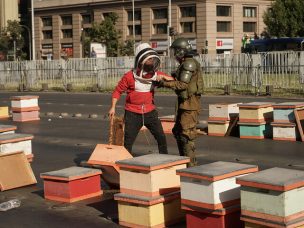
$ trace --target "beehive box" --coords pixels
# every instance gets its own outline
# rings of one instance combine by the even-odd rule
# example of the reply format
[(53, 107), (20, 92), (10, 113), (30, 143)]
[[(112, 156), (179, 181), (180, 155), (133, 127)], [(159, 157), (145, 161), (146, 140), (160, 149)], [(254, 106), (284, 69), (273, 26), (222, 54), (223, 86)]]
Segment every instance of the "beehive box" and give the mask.
[(160, 120), (165, 134), (171, 134), (175, 123), (175, 116), (173, 115), (169, 115), (171, 116), (165, 116), (159, 117)]
[(204, 211), (186, 210), (186, 220), (187, 228), (205, 228), (203, 227), (210, 228), (243, 228), (244, 226), (244, 222), (240, 220), (240, 211), (239, 207), (231, 207), (226, 209), (227, 208), (220, 209), (213, 211)]
[(118, 165), (115, 164), (116, 161), (132, 158), (132, 155), (122, 146), (103, 144), (97, 144), (89, 159), (87, 163), (91, 165), (99, 165), (102, 171), (102, 177), (104, 180), (112, 185), (119, 186), (119, 173), (120, 171)]
[(272, 103), (268, 102), (253, 102), (249, 103), (239, 104), (239, 121), (242, 122), (250, 122), (257, 123), (268, 122), (272, 121), (273, 117), (273, 110)]
[(22, 112), (35, 111), (39, 108), (38, 104), (38, 100), (39, 96), (14, 96), (10, 98), (11, 100), (11, 107), (13, 112)]
[(179, 192), (173, 192), (163, 196), (151, 197), (142, 197), (125, 194), (121, 193), (115, 194), (114, 199), (118, 201), (119, 224), (126, 227), (166, 227), (180, 221), (184, 218), (184, 214), (181, 210), (180, 200), (180, 196)]
[(0, 135), (5, 134), (11, 134), (16, 132), (14, 131), (18, 128), (16, 126), (10, 125), (1, 125), (0, 123)]
[(182, 204), (208, 209), (215, 210), (231, 206), (240, 204), (240, 185), (236, 184), (235, 181), (236, 177), (258, 171), (258, 167), (254, 165), (241, 164), (237, 163), (219, 161), (204, 165), (183, 169), (177, 170), (177, 174), (181, 176), (181, 194)]
[(294, 123), (296, 122), (294, 113), (294, 109), (304, 107), (304, 102), (283, 102), (285, 103), (281, 103), (275, 104), (273, 106), (274, 110), (273, 111), (273, 120), (274, 122), (283, 123)]
[(216, 121), (208, 121), (208, 135), (213, 136), (225, 136), (226, 133), (229, 127), (229, 121), (224, 121), (218, 120)]
[(44, 197), (50, 200), (64, 202), (69, 202), (69, 203), (78, 201), (98, 196), (102, 194), (100, 178), (101, 171), (95, 169), (79, 167), (70, 167), (65, 169), (49, 172), (43, 173), (39, 176), (44, 180)]
[(254, 139), (258, 139), (271, 138), (272, 136), (272, 129), (271, 125), (265, 122), (255, 123), (250, 122), (246, 123), (242, 122), (238, 122), (240, 133), (240, 138)]
[(292, 141), (296, 141), (300, 136), (297, 128), (295, 123), (282, 123), (274, 122), (272, 123), (271, 123), (273, 131), (273, 139), (276, 140)]
[(241, 185), (241, 219), (244, 221), (272, 227), (297, 227), (304, 224), (304, 198), (304, 171), (286, 169), (284, 168), (276, 168), (276, 167), (256, 173), (237, 178), (237, 183)]
[(39, 113), (39, 111), (37, 110), (35, 111), (27, 111), (17, 112), (13, 112), (12, 115), (13, 121), (18, 122), (22, 122), (33, 121), (40, 120)]
[(150, 154), (147, 155), (119, 161), (116, 162), (120, 169), (120, 191), (127, 194), (148, 197), (152, 197), (161, 195), (176, 191), (180, 189), (180, 178), (176, 174), (176, 170), (186, 168), (186, 164), (191, 160), (187, 157), (162, 154)]
[(11, 134), (4, 134), (0, 135), (0, 154), (6, 154), (19, 151), (23, 151), (24, 153), (27, 157), (29, 161), (32, 161), (33, 157), (32, 150), (32, 144), (31, 140), (34, 138), (33, 135), (27, 134), (19, 134), (13, 133)]
[(239, 110), (238, 103), (219, 103), (217, 104), (209, 104), (209, 116), (208, 120), (213, 121), (229, 121), (234, 119), (238, 116), (239, 112)]
[(8, 108), (7, 106), (2, 106), (4, 107), (0, 107), (0, 119), (4, 119), (9, 117), (9, 113)]

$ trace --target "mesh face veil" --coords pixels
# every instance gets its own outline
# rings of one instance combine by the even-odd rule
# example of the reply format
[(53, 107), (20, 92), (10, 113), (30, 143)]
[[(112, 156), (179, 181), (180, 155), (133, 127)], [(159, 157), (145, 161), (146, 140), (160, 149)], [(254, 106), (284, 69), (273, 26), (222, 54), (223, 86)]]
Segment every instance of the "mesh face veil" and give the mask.
[(142, 49), (140, 45), (139, 45), (138, 49), (136, 52), (135, 63), (134, 68), (135, 72), (134, 72), (136, 77), (139, 78), (150, 80), (155, 76), (155, 72), (159, 69), (160, 63), (160, 59), (156, 51), (151, 48), (148, 44), (141, 44), (143, 47)]

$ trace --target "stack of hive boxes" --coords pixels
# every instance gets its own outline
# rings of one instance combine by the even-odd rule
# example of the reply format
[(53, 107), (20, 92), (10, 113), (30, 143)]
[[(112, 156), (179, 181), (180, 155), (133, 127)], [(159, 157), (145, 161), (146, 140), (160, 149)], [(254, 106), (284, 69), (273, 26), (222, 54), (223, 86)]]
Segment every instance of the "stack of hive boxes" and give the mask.
[(11, 108), (13, 116), (13, 121), (20, 122), (22, 122), (40, 120), (39, 115), (39, 111), (38, 100), (39, 96), (15, 96), (11, 97)]
[(43, 173), (39, 176), (44, 180), (44, 194), (45, 198), (50, 200), (62, 202), (66, 202), (70, 203), (94, 197), (100, 196), (102, 193), (101, 187), (100, 180), (101, 171), (96, 169), (77, 167), (76, 166), (59, 170)]
[(272, 103), (266, 102), (253, 102), (249, 103), (239, 104), (239, 120), (238, 124), (240, 129), (240, 138), (246, 138), (259, 139), (270, 138), (272, 135), (272, 130), (270, 124), (273, 118), (273, 110)]
[(272, 168), (257, 173), (237, 178), (237, 183), (241, 185), (241, 220), (245, 221), (248, 228), (258, 227), (262, 228), (271, 227), (304, 227), (304, 172), (297, 170), (292, 170), (281, 168)]
[(115, 163), (119, 166), (120, 172), (120, 194), (115, 194), (114, 199), (118, 201), (119, 224), (128, 227), (163, 227), (177, 222), (183, 219), (184, 215), (181, 210), (180, 199), (180, 178), (176, 174), (176, 170), (186, 168), (186, 164), (189, 162), (189, 158), (186, 157), (160, 154), (150, 154), (134, 158), (118, 161)]
[(8, 108), (7, 106), (2, 106), (4, 107), (0, 107), (0, 119), (5, 119), (9, 117), (9, 113)]
[(302, 102), (283, 102), (285, 103), (281, 103), (275, 104), (273, 106), (273, 121), (271, 124), (273, 128), (273, 139), (275, 140), (279, 140), (296, 141), (299, 136), (299, 132), (297, 127), (294, 113), (294, 109), (298, 108), (302, 108), (304, 107), (304, 103)]
[(227, 103), (221, 103), (217, 104), (210, 104), (209, 107), (208, 129), (208, 135), (215, 136), (224, 136), (226, 133), (228, 129), (230, 123), (238, 117), (239, 109), (238, 104), (236, 103), (229, 104)]
[(211, 227), (214, 228), (239, 228), (243, 227), (243, 223), (240, 220), (240, 186), (235, 181), (236, 177), (258, 171), (258, 167), (253, 165), (239, 164), (240, 163), (222, 162), (221, 161), (212, 163), (180, 170), (176, 173), (181, 176), (181, 197), (182, 209), (186, 210), (187, 226), (189, 228)]
[[(8, 134), (0, 134), (0, 154), (7, 154), (22, 151), (26, 156), (29, 162), (32, 162), (34, 157), (32, 151), (32, 143), (33, 135), (28, 134), (10, 133)], [(16, 128), (9, 127), (7, 130), (10, 131), (14, 131)]]

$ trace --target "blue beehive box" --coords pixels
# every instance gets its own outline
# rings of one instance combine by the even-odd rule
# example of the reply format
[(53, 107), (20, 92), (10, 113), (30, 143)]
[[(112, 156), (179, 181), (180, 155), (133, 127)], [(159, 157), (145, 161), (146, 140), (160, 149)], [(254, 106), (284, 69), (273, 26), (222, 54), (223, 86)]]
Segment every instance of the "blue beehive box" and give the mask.
[(240, 131), (240, 138), (257, 139), (271, 138), (272, 136), (272, 129), (270, 124), (265, 122), (259, 123), (250, 123), (238, 122), (239, 127)]
[(277, 123), (293, 123), (297, 122), (295, 120), (294, 109), (304, 107), (304, 102), (284, 102), (282, 103), (274, 104), (273, 107), (273, 117), (274, 117), (273, 121)]

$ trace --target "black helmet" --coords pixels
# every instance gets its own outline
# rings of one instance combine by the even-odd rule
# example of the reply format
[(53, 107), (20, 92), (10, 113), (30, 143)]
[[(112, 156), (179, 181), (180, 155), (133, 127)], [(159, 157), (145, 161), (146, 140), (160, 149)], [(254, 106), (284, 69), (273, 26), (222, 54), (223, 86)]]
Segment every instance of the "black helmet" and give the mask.
[(192, 53), (192, 46), (189, 40), (185, 38), (178, 38), (172, 43), (173, 44), (169, 47), (175, 52), (173, 53), (176, 58), (181, 59), (188, 55), (188, 54)]

